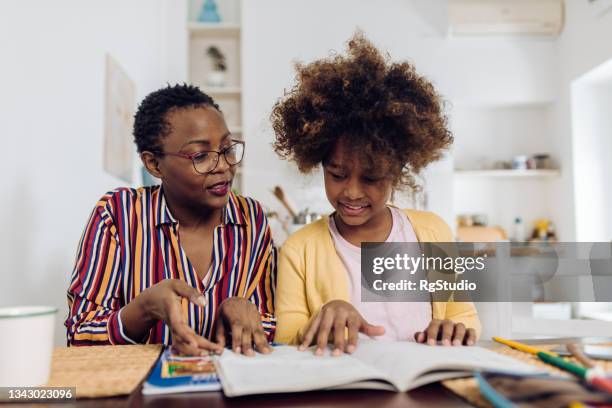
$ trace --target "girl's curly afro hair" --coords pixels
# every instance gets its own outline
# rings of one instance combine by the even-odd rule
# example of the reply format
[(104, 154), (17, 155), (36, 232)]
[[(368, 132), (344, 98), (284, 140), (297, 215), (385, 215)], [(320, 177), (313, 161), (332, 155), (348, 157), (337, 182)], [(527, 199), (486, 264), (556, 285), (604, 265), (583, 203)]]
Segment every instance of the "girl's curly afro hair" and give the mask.
[(442, 110), (442, 101), (429, 81), (415, 72), (414, 66), (407, 62), (392, 63), (370, 42), (361, 33), (357, 33), (348, 41), (348, 55), (338, 55), (315, 61), (306, 65), (296, 64), (297, 84), (275, 104), (271, 115), (271, 119), (276, 138), (273, 148), (281, 157), (295, 161), (302, 172), (308, 172), (326, 160), (340, 139), (344, 139), (351, 150), (372, 166), (377, 167), (384, 165), (395, 186), (402, 185), (417, 188), (413, 175), (417, 175), (425, 166), (441, 157), (443, 151), (454, 141), (447, 127), (447, 119)]

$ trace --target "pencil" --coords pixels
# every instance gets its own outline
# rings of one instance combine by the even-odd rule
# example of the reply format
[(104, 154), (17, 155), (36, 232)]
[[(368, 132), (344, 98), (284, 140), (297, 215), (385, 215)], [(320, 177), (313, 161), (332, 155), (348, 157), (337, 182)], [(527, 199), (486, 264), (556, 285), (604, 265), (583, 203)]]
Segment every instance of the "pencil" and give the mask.
[(518, 342), (497, 337), (493, 337), (494, 341), (508, 346), (517, 350), (536, 355), (541, 360), (548, 364), (552, 365), (573, 374), (600, 390), (612, 394), (612, 379), (599, 375), (600, 373), (594, 368), (588, 368), (575, 364), (560, 357), (555, 353), (540, 349)]
[(582, 379), (596, 388), (609, 394), (612, 394), (612, 379), (604, 376), (601, 376), (599, 371), (594, 368), (590, 368), (590, 369), (574, 364), (559, 357), (552, 356), (545, 353), (541, 352), (537, 354), (539, 358), (547, 363), (555, 366), (571, 373)]
[(545, 352), (538, 352), (537, 355), (541, 360), (549, 364), (557, 367), (573, 374), (583, 379), (587, 378), (588, 369), (565, 360), (557, 356), (553, 356)]
[(569, 404), (568, 408), (588, 408), (588, 406), (579, 401), (574, 401)]
[(510, 340), (505, 339), (500, 337), (492, 337), (493, 340), (501, 344), (508, 346), (517, 350), (531, 354), (536, 355), (540, 352), (543, 352), (554, 356), (558, 356), (557, 354), (546, 350), (524, 344), (516, 341)]

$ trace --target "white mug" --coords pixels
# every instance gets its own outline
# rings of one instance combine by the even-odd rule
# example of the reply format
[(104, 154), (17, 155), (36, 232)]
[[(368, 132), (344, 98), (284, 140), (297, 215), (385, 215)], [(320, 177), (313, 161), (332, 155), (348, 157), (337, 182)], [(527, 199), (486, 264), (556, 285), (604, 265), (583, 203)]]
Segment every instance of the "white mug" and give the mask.
[(40, 386), (46, 384), (49, 380), (54, 342), (54, 334), (55, 316), (58, 308), (45, 306), (20, 306), (0, 308), (0, 387), (21, 387)]

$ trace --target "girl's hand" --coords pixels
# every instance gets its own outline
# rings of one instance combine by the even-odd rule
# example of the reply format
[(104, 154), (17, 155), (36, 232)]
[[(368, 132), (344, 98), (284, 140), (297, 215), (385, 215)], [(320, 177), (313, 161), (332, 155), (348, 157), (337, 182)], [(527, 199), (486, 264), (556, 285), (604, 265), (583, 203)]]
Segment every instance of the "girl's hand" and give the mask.
[(456, 346), (464, 345), (471, 346), (475, 344), (476, 340), (476, 333), (474, 329), (465, 327), (464, 323), (455, 323), (450, 320), (443, 320), (433, 319), (424, 331), (415, 333), (415, 339), (417, 343), (426, 343), (430, 345), (435, 345), (439, 342), (446, 347), (451, 345)]
[[(316, 355), (322, 355), (329, 341), (333, 340), (334, 346), (333, 355), (339, 355), (345, 352), (350, 354), (356, 349), (359, 331), (369, 336), (379, 336), (385, 333), (384, 327), (369, 324), (350, 303), (340, 300), (334, 300), (325, 304), (307, 328), (298, 350), (303, 351), (313, 343), (316, 335), (316, 340), (317, 348), (315, 352)], [(345, 342), (345, 328), (348, 328), (348, 343)]]
[(268, 354), (273, 350), (268, 343), (266, 336), (261, 323), (261, 317), (257, 307), (246, 299), (241, 297), (232, 297), (223, 301), (220, 305), (216, 325), (216, 338), (217, 344), (221, 347), (225, 347), (226, 343), (226, 334), (228, 331), (231, 336), (231, 344), (232, 350), (236, 353), (242, 353), (248, 356), (254, 356), (253, 343), (259, 353)]
[(145, 290), (138, 297), (146, 315), (153, 319), (165, 322), (168, 326), (172, 335), (172, 347), (180, 353), (190, 355), (207, 355), (211, 353), (221, 354), (223, 348), (199, 335), (189, 326), (183, 314), (181, 303), (184, 297), (193, 303), (202, 307), (206, 306), (205, 298), (195, 289), (182, 280), (174, 279), (166, 279)]

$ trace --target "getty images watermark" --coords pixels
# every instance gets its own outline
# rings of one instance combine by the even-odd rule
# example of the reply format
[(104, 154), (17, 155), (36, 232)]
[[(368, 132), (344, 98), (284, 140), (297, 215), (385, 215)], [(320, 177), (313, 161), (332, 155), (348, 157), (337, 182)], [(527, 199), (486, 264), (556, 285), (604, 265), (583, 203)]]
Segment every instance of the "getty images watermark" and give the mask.
[(363, 243), (361, 259), (361, 301), (387, 301), (410, 302), (433, 301), (530, 302), (534, 301), (569, 302), (612, 302), (612, 242), (593, 243), (508, 243), (461, 243), (449, 242), (445, 243)]

